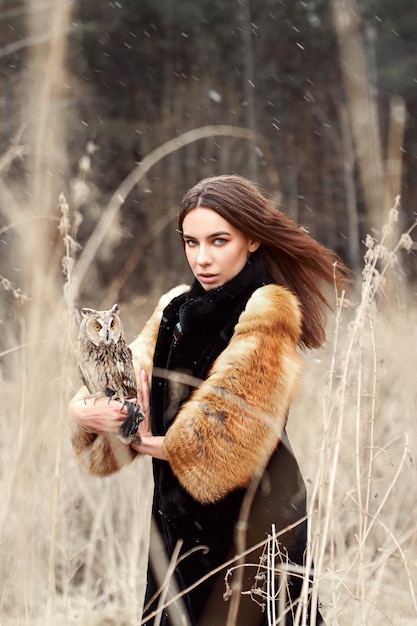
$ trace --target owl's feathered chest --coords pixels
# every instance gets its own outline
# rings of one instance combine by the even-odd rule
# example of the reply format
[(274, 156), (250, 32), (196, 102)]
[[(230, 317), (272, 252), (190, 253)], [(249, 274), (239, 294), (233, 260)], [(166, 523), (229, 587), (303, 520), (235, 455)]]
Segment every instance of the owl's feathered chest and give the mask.
[(91, 394), (115, 395), (118, 399), (122, 400), (135, 397), (137, 393), (135, 378), (131, 363), (131, 351), (124, 341), (112, 342), (107, 344), (103, 343), (96, 345), (86, 337), (80, 339), (79, 346), (79, 369), (81, 378)]

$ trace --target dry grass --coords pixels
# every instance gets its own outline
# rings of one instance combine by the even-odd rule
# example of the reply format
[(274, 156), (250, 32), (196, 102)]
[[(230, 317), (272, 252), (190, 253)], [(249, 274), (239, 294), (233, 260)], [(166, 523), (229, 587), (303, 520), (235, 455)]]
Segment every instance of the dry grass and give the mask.
[[(312, 546), (324, 615), (329, 624), (412, 624), (417, 616), (416, 586), (417, 582), (417, 554), (415, 512), (417, 497), (415, 457), (417, 441), (416, 404), (417, 396), (413, 375), (417, 362), (417, 355), (413, 345), (417, 318), (415, 294), (404, 292), (397, 303), (388, 271), (396, 257), (392, 251), (369, 240), (360, 301), (353, 307), (341, 301), (327, 347), (323, 353), (309, 355), (303, 389), (292, 411), (290, 430), (307, 480), (310, 484), (312, 531)], [(384, 290), (390, 294), (390, 302), (384, 296)]]
[[(365, 337), (359, 362), (359, 353), (353, 354), (348, 392), (342, 403), (335, 392), (336, 402), (327, 408), (326, 382), (331, 371), (333, 347), (330, 343), (323, 355), (310, 355), (302, 391), (291, 414), (290, 433), (311, 492), (318, 496), (312, 503), (313, 537), (313, 553), (316, 560), (323, 612), (329, 624), (399, 624), (408, 618), (411, 625), (416, 619), (417, 552), (415, 515), (417, 496), (415, 459), (417, 439), (416, 408), (416, 391), (411, 372), (415, 371), (417, 358), (413, 346), (417, 313), (416, 309), (381, 315), (375, 323), (375, 338)], [(346, 313), (347, 319), (339, 330), (341, 343), (337, 358), (343, 359), (350, 314)], [(372, 389), (376, 383), (376, 395)]]

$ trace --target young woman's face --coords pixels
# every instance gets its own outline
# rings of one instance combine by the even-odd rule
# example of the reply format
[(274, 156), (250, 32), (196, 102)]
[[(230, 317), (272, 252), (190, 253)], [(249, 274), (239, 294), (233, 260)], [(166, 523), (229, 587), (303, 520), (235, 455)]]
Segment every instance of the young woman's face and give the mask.
[(236, 276), (243, 268), (250, 253), (254, 251), (259, 247), (259, 243), (250, 239), (212, 209), (200, 207), (188, 212), (183, 221), (182, 227), (186, 256), (194, 275), (205, 290), (209, 290), (221, 286)]

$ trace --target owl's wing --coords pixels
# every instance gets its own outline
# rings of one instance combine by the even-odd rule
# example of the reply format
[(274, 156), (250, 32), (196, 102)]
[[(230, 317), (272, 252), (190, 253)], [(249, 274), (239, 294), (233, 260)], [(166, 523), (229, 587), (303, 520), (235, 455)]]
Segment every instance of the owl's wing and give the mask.
[(132, 351), (126, 343), (122, 343), (120, 346), (120, 351), (117, 358), (115, 360), (115, 368), (116, 370), (115, 375), (119, 383), (119, 389), (115, 391), (117, 396), (124, 395), (120, 399), (136, 398), (137, 394), (137, 384), (135, 372), (132, 360)]
[(87, 388), (90, 394), (95, 394), (103, 390), (97, 364), (97, 360), (90, 350), (83, 353), (83, 357), (79, 359), (78, 365), (79, 369), (79, 374), (82, 381)]
[(83, 370), (80, 365), (79, 367), (79, 375), (82, 382), (87, 388), (90, 392), (91, 393), (90, 389), (89, 388), (88, 382), (84, 374)]

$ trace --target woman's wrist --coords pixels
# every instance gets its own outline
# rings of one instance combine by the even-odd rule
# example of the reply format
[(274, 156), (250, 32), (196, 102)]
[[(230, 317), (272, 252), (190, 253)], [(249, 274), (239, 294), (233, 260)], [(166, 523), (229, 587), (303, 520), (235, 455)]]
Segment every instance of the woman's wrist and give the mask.
[(151, 434), (141, 434), (141, 438), (142, 440), (140, 445), (132, 444), (131, 443), (131, 447), (142, 454), (147, 455), (160, 460), (167, 460), (164, 449), (164, 436), (154, 436)]

